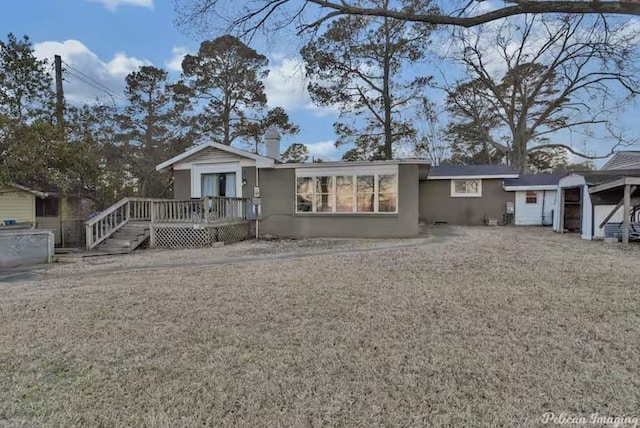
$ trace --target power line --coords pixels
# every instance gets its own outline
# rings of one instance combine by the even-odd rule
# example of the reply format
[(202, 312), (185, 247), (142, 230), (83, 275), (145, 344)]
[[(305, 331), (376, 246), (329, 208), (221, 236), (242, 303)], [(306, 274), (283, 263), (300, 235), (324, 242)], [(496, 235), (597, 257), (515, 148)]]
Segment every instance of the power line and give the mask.
[(110, 93), (116, 97), (120, 98), (125, 99), (122, 97), (114, 91), (107, 87), (107, 86), (96, 80), (90, 76), (70, 65), (65, 62), (63, 62), (69, 69), (78, 74), (82, 76), (97, 86), (98, 86), (105, 92), (106, 92)]
[(105, 85), (72, 66), (67, 63), (63, 61), (63, 63), (68, 69), (66, 70), (68, 74), (72, 76), (86, 84), (98, 90), (107, 94), (112, 100), (116, 99), (123, 102), (129, 101), (123, 96), (112, 90)]
[(96, 85), (90, 81), (72, 72), (67, 72), (67, 76), (68, 75), (89, 86), (105, 94), (110, 99), (114, 106), (116, 106), (116, 100), (119, 102), (126, 102), (125, 99), (110, 91), (106, 91), (105, 89), (100, 87)]

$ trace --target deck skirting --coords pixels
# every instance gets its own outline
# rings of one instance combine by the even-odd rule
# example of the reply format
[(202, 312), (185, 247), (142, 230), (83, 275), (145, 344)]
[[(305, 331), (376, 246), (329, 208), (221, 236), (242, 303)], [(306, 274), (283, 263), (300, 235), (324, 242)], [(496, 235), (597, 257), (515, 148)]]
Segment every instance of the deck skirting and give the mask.
[(185, 222), (161, 223), (151, 223), (150, 236), (150, 247), (155, 248), (201, 248), (210, 246), (217, 242), (223, 242), (227, 243), (250, 239), (253, 235), (253, 222), (246, 220), (239, 220), (237, 221), (227, 221), (212, 223), (189, 223)]

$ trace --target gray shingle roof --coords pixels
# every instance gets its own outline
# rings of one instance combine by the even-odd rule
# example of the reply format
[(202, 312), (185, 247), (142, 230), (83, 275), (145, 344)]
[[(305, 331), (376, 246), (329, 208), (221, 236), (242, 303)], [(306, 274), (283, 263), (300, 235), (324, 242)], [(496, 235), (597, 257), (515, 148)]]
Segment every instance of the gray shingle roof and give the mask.
[(543, 174), (526, 174), (522, 175), (517, 178), (513, 179), (504, 179), (504, 186), (548, 186), (557, 185), (560, 179), (566, 175), (567, 175), (566, 171), (561, 173)]
[(500, 176), (517, 175), (517, 172), (506, 165), (443, 165), (441, 166), (432, 166), (429, 175), (431, 177), (467, 176)]

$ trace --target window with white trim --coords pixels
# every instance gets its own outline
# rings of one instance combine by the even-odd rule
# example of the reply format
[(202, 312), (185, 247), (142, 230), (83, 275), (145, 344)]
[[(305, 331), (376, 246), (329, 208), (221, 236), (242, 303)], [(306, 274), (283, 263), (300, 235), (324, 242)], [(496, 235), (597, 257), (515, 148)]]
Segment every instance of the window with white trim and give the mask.
[(451, 180), (451, 197), (482, 197), (482, 180), (478, 179), (463, 179), (457, 180), (453, 179), (455, 180)]
[(537, 204), (537, 202), (538, 192), (536, 191), (527, 190), (525, 196), (525, 203), (528, 204)]
[(296, 213), (397, 213), (398, 187), (397, 173), (375, 174), (351, 174), (337, 173), (333, 175), (328, 174), (304, 176), (296, 176)]

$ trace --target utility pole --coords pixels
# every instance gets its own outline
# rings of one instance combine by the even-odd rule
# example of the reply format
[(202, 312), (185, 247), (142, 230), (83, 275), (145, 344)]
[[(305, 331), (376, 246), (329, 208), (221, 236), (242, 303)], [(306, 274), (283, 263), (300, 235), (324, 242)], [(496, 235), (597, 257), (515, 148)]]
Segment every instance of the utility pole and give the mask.
[[(65, 141), (64, 118), (64, 95), (63, 90), (62, 67), (62, 59), (60, 55), (55, 55), (54, 58), (55, 78), (56, 88), (56, 118), (60, 141), (61, 142)], [(65, 223), (62, 217), (66, 214), (61, 211), (60, 228), (60, 233), (63, 248), (65, 245), (65, 241), (64, 237), (65, 233)], [(66, 190), (64, 196), (66, 200)]]
[(55, 73), (56, 89), (56, 115), (57, 123), (61, 137), (64, 137), (64, 95), (63, 90), (62, 67), (62, 59), (60, 55), (55, 55), (54, 58)]

